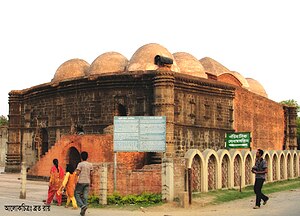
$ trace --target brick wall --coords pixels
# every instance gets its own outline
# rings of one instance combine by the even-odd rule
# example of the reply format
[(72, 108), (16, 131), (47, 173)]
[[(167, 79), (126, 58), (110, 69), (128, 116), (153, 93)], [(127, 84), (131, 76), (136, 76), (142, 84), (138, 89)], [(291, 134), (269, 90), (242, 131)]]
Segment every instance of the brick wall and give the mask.
[(281, 150), (284, 142), (284, 111), (282, 105), (266, 98), (250, 92), (246, 90), (241, 88), (237, 88), (235, 92), (234, 107), (234, 129), (239, 132), (246, 131), (252, 131), (252, 141), (251, 145), (252, 149), (261, 148), (265, 150)]
[[(60, 140), (28, 171), (28, 175), (38, 177), (49, 177), (49, 172), (52, 166), (52, 160), (56, 157), (59, 161), (59, 163), (64, 169), (69, 161), (69, 152), (70, 148), (76, 148), (78, 152), (87, 151), (89, 155), (88, 161), (93, 163), (94, 171), (91, 189), (91, 194), (99, 195), (100, 187), (100, 165), (104, 163), (108, 164), (108, 193), (111, 194), (114, 192), (114, 163), (113, 140), (113, 136), (109, 134), (107, 135), (71, 135), (65, 136)], [(144, 165), (146, 153), (136, 152), (121, 152), (117, 154), (117, 190), (121, 195), (130, 194), (139, 194), (143, 192), (161, 193), (161, 165)]]
[(174, 196), (177, 197), (180, 192), (186, 191), (185, 184), (186, 178), (185, 180), (186, 172), (185, 174), (186, 168), (186, 162), (185, 158), (176, 158), (178, 159), (174, 159)]

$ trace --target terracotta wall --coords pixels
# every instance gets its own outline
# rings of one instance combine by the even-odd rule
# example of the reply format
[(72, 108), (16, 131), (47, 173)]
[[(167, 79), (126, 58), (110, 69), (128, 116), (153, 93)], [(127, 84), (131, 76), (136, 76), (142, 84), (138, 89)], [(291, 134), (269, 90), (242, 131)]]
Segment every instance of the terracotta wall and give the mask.
[[(94, 172), (91, 191), (92, 194), (99, 194), (100, 184), (99, 166), (105, 162), (108, 166), (108, 193), (111, 194), (114, 192), (114, 163), (113, 140), (112, 135), (70, 135), (62, 137), (46, 154), (28, 171), (28, 175), (32, 176), (49, 177), (49, 172), (51, 168), (53, 159), (57, 158), (61, 166), (65, 168), (67, 163), (69, 163), (69, 148), (76, 148), (78, 152), (87, 151), (89, 155), (88, 161), (92, 162), (94, 166)], [(139, 194), (143, 192), (161, 193), (161, 165), (144, 165), (145, 157), (146, 153), (136, 152), (119, 152), (117, 155), (117, 192), (123, 195), (126, 194)]]
[(241, 88), (237, 88), (235, 92), (234, 107), (234, 128), (236, 132), (251, 131), (252, 133), (252, 141), (251, 145), (252, 149), (261, 148), (265, 150), (281, 150), (284, 142), (284, 113), (283, 106), (280, 104)]
[[(117, 167), (116, 190), (114, 188), (114, 167), (112, 162), (108, 166), (108, 173), (107, 186), (109, 195), (114, 193), (114, 191), (122, 195), (135, 194), (140, 194), (144, 192), (155, 193), (161, 193), (162, 186), (161, 185), (161, 164), (146, 165), (141, 169), (135, 169), (131, 170), (126, 164), (118, 164)], [(92, 186), (91, 194), (100, 195), (100, 176), (101, 164), (94, 164), (95, 173)]]

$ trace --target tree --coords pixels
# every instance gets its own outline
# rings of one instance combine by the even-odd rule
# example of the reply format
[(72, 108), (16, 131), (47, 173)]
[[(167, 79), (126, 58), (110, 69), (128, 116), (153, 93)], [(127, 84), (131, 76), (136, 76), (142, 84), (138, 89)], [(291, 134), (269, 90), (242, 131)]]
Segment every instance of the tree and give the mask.
[(0, 126), (4, 126), (8, 125), (8, 118), (2, 115), (0, 117)]
[(300, 111), (300, 107), (297, 102), (297, 101), (293, 99), (288, 99), (290, 100), (286, 100), (279, 102), (282, 104), (288, 105), (289, 106), (293, 106), (297, 107), (297, 113), (299, 113)]

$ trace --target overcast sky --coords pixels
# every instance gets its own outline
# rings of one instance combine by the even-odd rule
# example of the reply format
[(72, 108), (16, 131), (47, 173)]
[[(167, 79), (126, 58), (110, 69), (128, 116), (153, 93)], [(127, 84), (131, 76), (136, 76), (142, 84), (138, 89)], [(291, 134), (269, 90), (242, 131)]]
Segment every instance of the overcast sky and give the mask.
[(75, 58), (83, 59), (90, 64), (100, 55), (106, 52), (113, 51), (121, 53), (130, 60), (135, 51), (142, 46), (149, 43), (158, 43), (173, 53), (178, 52), (188, 52), (198, 59), (209, 56), (231, 70), (239, 72), (246, 78), (253, 78), (263, 85), (270, 99), (279, 102), (283, 100), (293, 99), (300, 103), (300, 93), (296, 88), (299, 81), (300, 33), (300, 8), (297, 0), (205, 0), (104, 0), (1, 0), (0, 5), (0, 61), (1, 67), (0, 90), (0, 115), (8, 115), (8, 93), (12, 90), (20, 90), (44, 83), (50, 82), (59, 66), (66, 61)]

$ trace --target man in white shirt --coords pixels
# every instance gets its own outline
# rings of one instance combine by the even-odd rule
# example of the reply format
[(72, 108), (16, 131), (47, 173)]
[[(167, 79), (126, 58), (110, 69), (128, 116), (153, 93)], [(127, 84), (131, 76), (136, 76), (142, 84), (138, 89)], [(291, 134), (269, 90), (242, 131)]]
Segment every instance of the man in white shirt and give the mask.
[[(91, 179), (93, 169), (93, 165), (91, 163), (87, 162), (88, 155), (89, 154), (85, 151), (81, 153), (81, 157), (82, 161), (77, 165), (76, 172), (79, 177), (76, 185), (75, 192), (75, 197), (78, 205), (81, 209), (80, 214), (82, 216), (84, 216), (87, 209), (87, 204), (89, 192), (89, 188), (91, 183)], [(83, 194), (83, 196), (80, 195)]]

